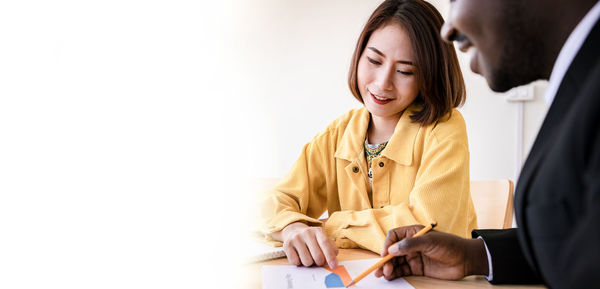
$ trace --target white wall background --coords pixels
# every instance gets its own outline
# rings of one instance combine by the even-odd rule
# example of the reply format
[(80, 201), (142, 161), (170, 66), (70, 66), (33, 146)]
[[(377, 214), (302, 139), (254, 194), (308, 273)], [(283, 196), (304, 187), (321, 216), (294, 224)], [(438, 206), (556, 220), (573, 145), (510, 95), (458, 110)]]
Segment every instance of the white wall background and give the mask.
[[(255, 133), (262, 137), (252, 142), (258, 155), (252, 175), (258, 177), (281, 177), (298, 157), (301, 147), (335, 118), (350, 109), (361, 106), (352, 96), (345, 82), (350, 58), (360, 31), (373, 10), (382, 1), (306, 0), (259, 0), (252, 3), (241, 16), (244, 22), (240, 42), (242, 61), (247, 78), (247, 96), (258, 104)], [(483, 78), (471, 72), (468, 64), (469, 56), (459, 51), (459, 57), (467, 86), (467, 102), (460, 110), (466, 119), (471, 151), (471, 179), (478, 180), (508, 178), (514, 180), (517, 166), (515, 158), (516, 154), (517, 104), (507, 102), (504, 95), (491, 92)], [(542, 96), (545, 83), (538, 83), (536, 99), (524, 104), (524, 154), (529, 149), (547, 109)], [(443, 16), (447, 15), (448, 1), (430, 1), (439, 8)]]
[(249, 76), (236, 74), (241, 64), (233, 62), (235, 29), (242, 25), (233, 18), (239, 5), (229, 1), (141, 1), (137, 0), (79, 1), (45, 1), (0, 1), (0, 288), (244, 288), (230, 284), (244, 278), (234, 278), (232, 263), (239, 259), (239, 238), (235, 237), (244, 203), (235, 201), (241, 193), (235, 178), (238, 165), (235, 151), (237, 120), (244, 119), (245, 99), (234, 91), (234, 85)]

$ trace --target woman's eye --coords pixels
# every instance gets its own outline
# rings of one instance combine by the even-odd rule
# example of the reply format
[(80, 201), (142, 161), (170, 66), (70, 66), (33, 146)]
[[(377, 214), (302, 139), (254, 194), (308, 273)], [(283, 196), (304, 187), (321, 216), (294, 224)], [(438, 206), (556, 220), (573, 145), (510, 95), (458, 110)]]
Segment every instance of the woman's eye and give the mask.
[(369, 57), (367, 57), (368, 61), (376, 65), (381, 65), (381, 63)]
[(407, 71), (405, 71), (397, 70), (397, 72), (402, 74), (405, 75), (413, 75), (413, 72)]

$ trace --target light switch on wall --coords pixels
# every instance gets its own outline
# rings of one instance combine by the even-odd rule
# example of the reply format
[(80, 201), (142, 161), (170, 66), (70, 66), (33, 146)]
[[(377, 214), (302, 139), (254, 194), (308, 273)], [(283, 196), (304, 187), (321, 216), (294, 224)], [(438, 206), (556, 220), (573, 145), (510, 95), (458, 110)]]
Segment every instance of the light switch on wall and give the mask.
[(517, 87), (510, 90), (505, 94), (505, 99), (509, 102), (519, 102), (530, 101), (534, 100), (535, 96), (535, 89), (536, 83), (531, 84)]

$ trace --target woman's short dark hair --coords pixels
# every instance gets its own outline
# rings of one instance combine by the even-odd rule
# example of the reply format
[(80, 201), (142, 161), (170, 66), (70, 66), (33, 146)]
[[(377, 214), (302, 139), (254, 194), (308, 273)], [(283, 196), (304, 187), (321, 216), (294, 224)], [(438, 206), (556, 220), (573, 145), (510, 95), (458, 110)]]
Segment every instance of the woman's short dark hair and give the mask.
[(422, 0), (387, 0), (378, 6), (365, 25), (358, 39), (351, 61), (348, 82), (351, 92), (359, 101), (363, 102), (358, 88), (357, 73), (358, 62), (372, 33), (376, 30), (388, 24), (400, 24), (405, 30), (411, 40), (413, 52), (416, 57), (415, 61), (416, 69), (414, 74), (419, 85), (419, 93), (415, 101), (422, 104), (422, 109), (410, 116), (412, 121), (421, 123), (425, 125), (433, 123), (443, 116), (451, 112), (453, 108), (457, 107), (463, 104), (465, 100), (465, 85), (454, 47), (453, 45), (445, 42), (441, 39), (440, 30), (444, 20), (438, 11), (429, 3)]

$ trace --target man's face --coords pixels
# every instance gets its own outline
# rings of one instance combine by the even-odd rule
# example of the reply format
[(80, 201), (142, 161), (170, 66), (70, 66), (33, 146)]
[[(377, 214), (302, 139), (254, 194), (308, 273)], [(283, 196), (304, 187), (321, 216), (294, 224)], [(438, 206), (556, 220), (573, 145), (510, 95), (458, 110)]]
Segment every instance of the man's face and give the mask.
[(450, 0), (450, 15), (442, 28), (441, 35), (447, 42), (456, 41), (457, 47), (462, 51), (471, 53), (470, 67), (472, 71), (485, 77), (491, 89), (495, 91), (502, 92), (519, 85), (525, 84), (540, 78), (539, 64), (535, 62), (537, 40), (538, 36), (533, 33), (527, 24), (531, 25), (530, 19), (524, 17), (528, 12), (522, 0)]

